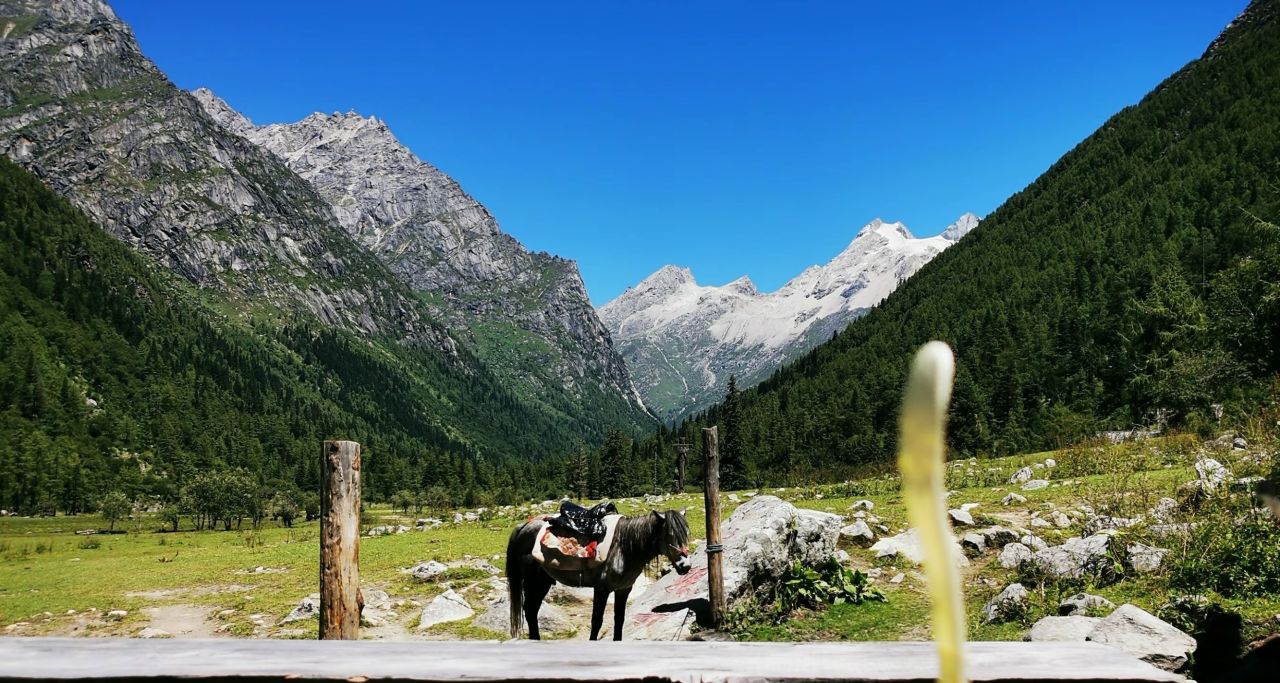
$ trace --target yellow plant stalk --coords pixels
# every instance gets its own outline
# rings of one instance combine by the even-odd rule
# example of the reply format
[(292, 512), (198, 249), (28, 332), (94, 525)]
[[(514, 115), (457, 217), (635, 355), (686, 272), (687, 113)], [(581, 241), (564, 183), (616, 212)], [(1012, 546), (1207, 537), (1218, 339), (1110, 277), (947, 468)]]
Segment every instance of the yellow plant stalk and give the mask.
[(917, 530), (924, 553), (924, 567), (931, 599), (933, 636), (938, 648), (940, 664), (939, 683), (962, 683), (966, 681), (963, 657), (965, 622), (961, 585), (954, 544), (947, 519), (945, 488), (945, 425), (954, 374), (954, 359), (950, 348), (943, 342), (933, 341), (923, 346), (916, 354), (907, 383), (900, 420), (899, 465), (910, 524)]

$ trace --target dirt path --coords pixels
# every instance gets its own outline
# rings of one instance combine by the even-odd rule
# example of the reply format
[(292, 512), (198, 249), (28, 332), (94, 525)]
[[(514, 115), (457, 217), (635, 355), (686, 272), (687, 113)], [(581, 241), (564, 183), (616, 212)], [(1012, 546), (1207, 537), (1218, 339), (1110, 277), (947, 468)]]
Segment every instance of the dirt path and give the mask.
[(149, 628), (162, 630), (175, 638), (205, 638), (218, 637), (214, 625), (209, 619), (211, 612), (209, 608), (187, 605), (170, 605), (166, 606), (142, 608), (142, 612), (150, 619)]

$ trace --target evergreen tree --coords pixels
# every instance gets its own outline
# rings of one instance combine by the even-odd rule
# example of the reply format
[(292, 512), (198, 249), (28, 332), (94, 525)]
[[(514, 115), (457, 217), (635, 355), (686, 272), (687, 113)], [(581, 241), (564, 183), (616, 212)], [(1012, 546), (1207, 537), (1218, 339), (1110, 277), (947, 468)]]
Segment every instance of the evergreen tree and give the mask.
[(723, 490), (739, 490), (748, 487), (747, 470), (741, 419), (740, 399), (735, 375), (730, 375), (726, 395), (720, 411), (720, 483)]

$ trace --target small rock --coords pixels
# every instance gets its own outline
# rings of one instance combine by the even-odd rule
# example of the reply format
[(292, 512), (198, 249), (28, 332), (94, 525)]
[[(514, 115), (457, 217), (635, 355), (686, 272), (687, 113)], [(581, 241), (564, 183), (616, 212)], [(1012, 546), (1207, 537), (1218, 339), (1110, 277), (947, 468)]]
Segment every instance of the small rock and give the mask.
[(1055, 510), (1050, 515), (1050, 520), (1053, 524), (1055, 526), (1059, 528), (1066, 528), (1071, 526), (1071, 519), (1063, 512)]
[(318, 618), (319, 600), (319, 595), (303, 598), (295, 608), (279, 622), (279, 625), (312, 618)]
[(962, 549), (968, 557), (974, 558), (979, 556), (986, 550), (986, 537), (978, 532), (970, 532), (963, 535), (960, 540), (960, 544)]
[(1032, 551), (1025, 545), (1021, 543), (1015, 542), (1006, 545), (998, 555), (997, 560), (1001, 567), (1008, 569), (1013, 569), (1019, 566), (1024, 561), (1031, 559), (1032, 555)]
[(457, 524), (464, 521), (464, 515), (460, 512), (454, 512), (452, 519), (453, 523)]
[(1097, 624), (1088, 636), (1089, 640), (1119, 648), (1159, 668), (1169, 671), (1177, 671), (1186, 664), (1189, 654), (1196, 650), (1197, 644), (1194, 638), (1132, 604), (1124, 604)]
[(424, 630), (438, 624), (468, 618), (474, 615), (474, 611), (462, 596), (451, 589), (442, 594), (437, 596), (423, 608), (417, 629)]
[(1160, 522), (1167, 522), (1172, 520), (1177, 513), (1178, 509), (1178, 502), (1172, 498), (1166, 497), (1162, 497), (1150, 511), (1151, 517)]
[(889, 580), (889, 583), (896, 584), (901, 584), (905, 579), (905, 573), (899, 572)]
[(1063, 600), (1058, 606), (1058, 615), (1063, 616), (1085, 616), (1088, 612), (1098, 610), (1110, 610), (1115, 608), (1115, 604), (1101, 596), (1084, 593), (1078, 593)]
[(959, 509), (951, 509), (948, 513), (953, 526), (974, 526), (975, 522), (970, 512)]
[(1247, 447), (1247, 441), (1242, 437), (1236, 436), (1232, 441), (1232, 448), (1235, 450), (1245, 450)]
[(850, 543), (862, 547), (868, 547), (872, 545), (876, 539), (875, 535), (865, 521), (859, 520), (840, 529), (840, 541)]
[(1027, 499), (1026, 497), (1016, 493), (1010, 493), (1001, 500), (1002, 505), (1008, 506), (1014, 504), (1019, 504), (1026, 503)]
[(875, 505), (872, 501), (864, 499), (854, 502), (850, 507), (851, 510), (861, 510), (870, 511), (874, 509)]
[(1034, 551), (1043, 550), (1051, 546), (1046, 541), (1038, 536), (1031, 534), (1027, 534), (1022, 536), (1019, 540), (1020, 543)]
[(112, 610), (107, 612), (105, 618), (110, 621), (118, 621), (123, 619), (128, 616), (128, 611), (124, 610)]
[(837, 562), (842, 565), (847, 565), (852, 559), (850, 554), (845, 550), (841, 549), (836, 552), (834, 556)]
[(1052, 458), (1047, 458), (1044, 462), (1045, 467), (1052, 468), (1056, 467), (1056, 460)]
[(409, 571), (416, 579), (426, 581), (433, 580), (447, 571), (448, 567), (442, 563), (434, 560), (422, 563), (420, 563), (409, 570)]
[(1067, 641), (1082, 642), (1086, 640), (1089, 634), (1102, 620), (1096, 617), (1080, 616), (1050, 616), (1041, 619), (1034, 624), (1024, 640), (1035, 642), (1048, 642)]
[(161, 629), (149, 627), (143, 629), (138, 633), (137, 637), (143, 639), (169, 638), (172, 637), (170, 633)]
[(1034, 517), (1030, 520), (1029, 525), (1034, 528), (1052, 528), (1053, 524), (1049, 520), (1039, 517)]
[(1015, 583), (1008, 586), (983, 607), (982, 611), (985, 623), (997, 623), (1011, 621), (1020, 618), (1026, 614), (1029, 603), (1029, 595), (1023, 584)]
[(1022, 490), (1027, 491), (1031, 491), (1043, 489), (1049, 486), (1049, 481), (1042, 479), (1029, 480), (1022, 486)]
[(1162, 564), (1164, 556), (1168, 553), (1167, 549), (1160, 548), (1134, 543), (1127, 547), (1129, 561), (1134, 570), (1140, 573), (1149, 573), (1159, 570)]
[(1029, 467), (1022, 467), (1011, 476), (1008, 483), (1011, 484), (1018, 484), (1027, 482), (1033, 479), (1034, 475), (1033, 469)]
[(1200, 481), (1204, 482), (1207, 488), (1211, 491), (1215, 489), (1222, 484), (1234, 478), (1230, 470), (1218, 461), (1212, 458), (1202, 458), (1195, 463), (1194, 467)]

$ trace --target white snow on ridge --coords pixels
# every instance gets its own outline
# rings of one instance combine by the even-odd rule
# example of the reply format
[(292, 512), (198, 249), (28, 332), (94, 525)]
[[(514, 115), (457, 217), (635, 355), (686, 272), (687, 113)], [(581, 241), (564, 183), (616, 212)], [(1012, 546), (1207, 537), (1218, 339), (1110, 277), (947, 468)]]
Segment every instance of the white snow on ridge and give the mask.
[[(760, 293), (746, 275), (723, 286), (698, 285), (690, 269), (671, 265), (665, 266), (599, 309), (599, 315), (623, 351), (639, 389), (651, 406), (662, 412), (664, 400), (645, 391), (681, 382), (691, 397), (701, 392), (713, 397), (730, 374), (737, 374), (740, 380), (759, 379), (881, 302), (904, 280), (975, 227), (981, 219), (968, 212), (935, 237), (915, 238), (902, 222), (885, 222), (877, 218), (862, 228), (847, 247), (827, 264), (808, 268), (774, 292)], [(662, 358), (661, 367), (644, 367), (653, 358)], [(681, 371), (691, 364), (702, 372)], [(671, 362), (676, 356), (684, 357), (686, 364)]]

